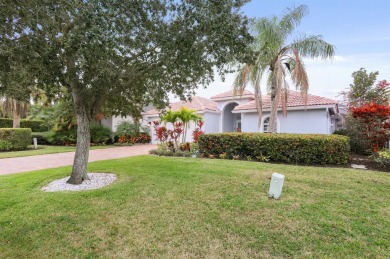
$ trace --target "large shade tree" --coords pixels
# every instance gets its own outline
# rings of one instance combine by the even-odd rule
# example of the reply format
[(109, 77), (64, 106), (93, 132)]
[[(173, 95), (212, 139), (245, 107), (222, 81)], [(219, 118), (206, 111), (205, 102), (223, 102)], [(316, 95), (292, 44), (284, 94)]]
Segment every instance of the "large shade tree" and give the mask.
[(282, 105), (283, 114), (286, 115), (287, 109), (286, 105), (287, 101), (289, 88), (288, 79), (290, 79), (295, 86), (302, 94), (305, 100), (307, 99), (307, 94), (309, 86), (308, 78), (303, 60), (304, 57), (313, 58), (321, 58), (325, 59), (332, 58), (335, 52), (335, 47), (323, 40), (322, 36), (318, 35), (314, 35), (294, 34), (295, 29), (300, 23), (302, 19), (308, 12), (308, 6), (302, 5), (292, 8), (288, 8), (282, 17), (273, 16), (269, 18), (262, 18), (254, 22), (253, 28), (256, 40), (252, 47), (257, 53), (257, 57), (253, 63), (248, 63), (243, 66), (237, 74), (234, 86), (235, 90), (243, 91), (248, 84), (252, 84), (255, 91), (256, 106), (259, 117), (258, 126), (261, 127), (262, 105), (262, 96), (260, 83), (263, 77), (267, 78), (268, 89), (271, 95), (271, 100), (272, 104), (270, 118), (270, 132), (276, 132), (276, 118), (279, 105)]
[(107, 0), (71, 0), (45, 1), (31, 0), (21, 1), (5, 0), (0, 3), (0, 54), (2, 87), (7, 87), (5, 78), (17, 72), (15, 64), (24, 64), (26, 76), (40, 88), (49, 89), (65, 87), (71, 93), (77, 120), (77, 147), (71, 176), (68, 183), (79, 184), (87, 178), (87, 165), (90, 141), (89, 125), (91, 121), (104, 105), (109, 106), (114, 114), (124, 114), (138, 116), (145, 104), (152, 102), (161, 107), (165, 106), (169, 91), (183, 98), (192, 95), (195, 88), (201, 85), (207, 85), (213, 78), (215, 67), (222, 74), (228, 71), (224, 65), (235, 60), (248, 63), (247, 46), (252, 39), (247, 30), (248, 19), (239, 11), (246, 0), (209, 1), (205, 0), (191, 1), (159, 0), (129, 1)]

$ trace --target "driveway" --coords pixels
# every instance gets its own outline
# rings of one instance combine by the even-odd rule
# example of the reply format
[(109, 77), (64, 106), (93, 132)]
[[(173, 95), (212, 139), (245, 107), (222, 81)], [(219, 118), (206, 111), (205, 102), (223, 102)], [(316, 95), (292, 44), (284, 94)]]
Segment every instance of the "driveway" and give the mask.
[[(66, 153), (62, 153), (32, 156), (0, 159), (0, 175), (4, 175), (17, 173), (38, 170), (58, 167), (71, 165), (73, 164), (74, 156), (75, 152), (68, 152)], [(135, 145), (137, 146), (108, 148), (106, 149), (90, 150), (89, 155), (89, 162), (121, 158), (147, 154), (152, 149), (157, 147), (154, 145)]]

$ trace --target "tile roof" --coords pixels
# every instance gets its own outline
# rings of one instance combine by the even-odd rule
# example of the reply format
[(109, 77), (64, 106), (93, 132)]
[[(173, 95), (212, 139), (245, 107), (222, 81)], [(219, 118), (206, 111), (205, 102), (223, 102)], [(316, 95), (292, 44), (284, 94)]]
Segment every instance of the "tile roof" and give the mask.
[(254, 98), (254, 94), (251, 92), (247, 90), (244, 90), (241, 96), (237, 91), (237, 93), (235, 96), (234, 91), (235, 90), (230, 90), (213, 96), (209, 99), (218, 99), (223, 98), (236, 97), (240, 98), (241, 97), (250, 97)]
[[(339, 104), (338, 103), (338, 101), (327, 98), (309, 94), (307, 96), (307, 101), (306, 106), (323, 105)], [(294, 91), (289, 90), (288, 98), (287, 103), (287, 107), (294, 107), (305, 106), (304, 100), (300, 92)], [(239, 105), (234, 108), (234, 110), (251, 110), (256, 109), (256, 105), (254, 100), (245, 104)], [(271, 99), (270, 95), (267, 95), (262, 97), (263, 105), (262, 103), (263, 109), (271, 108)], [(279, 104), (279, 107), (281, 107), (281, 104)]]
[[(192, 101), (180, 101), (172, 103), (167, 107), (170, 108), (175, 111), (180, 109), (183, 106), (188, 108), (189, 109), (193, 109), (197, 111), (206, 111), (208, 110), (213, 111), (217, 111), (217, 106), (216, 102), (206, 98), (195, 96), (193, 98), (192, 96)], [(152, 110), (145, 112), (144, 115), (153, 115), (158, 114), (160, 110), (156, 109), (152, 109)]]

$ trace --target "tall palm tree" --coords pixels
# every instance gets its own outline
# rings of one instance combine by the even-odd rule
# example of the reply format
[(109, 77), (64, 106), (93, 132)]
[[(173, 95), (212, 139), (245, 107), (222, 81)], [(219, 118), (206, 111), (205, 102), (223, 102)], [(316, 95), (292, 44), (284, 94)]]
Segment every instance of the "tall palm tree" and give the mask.
[[(270, 131), (276, 133), (276, 119), (278, 107), (281, 103), (284, 116), (287, 112), (287, 102), (289, 85), (286, 79), (290, 77), (297, 90), (301, 91), (306, 103), (307, 100), (307, 94), (309, 86), (308, 78), (302, 57), (329, 59), (333, 57), (335, 52), (335, 47), (324, 41), (320, 35), (310, 35), (298, 34), (292, 35), (295, 29), (300, 23), (302, 19), (309, 11), (306, 5), (302, 5), (293, 8), (288, 8), (285, 14), (280, 19), (276, 16), (269, 18), (261, 18), (255, 22), (253, 28), (256, 35), (256, 41), (254, 45), (254, 50), (258, 53), (254, 63), (244, 65), (237, 75), (233, 86), (235, 90), (242, 92), (249, 83), (253, 85), (255, 92), (256, 105), (259, 117), (258, 126), (261, 127), (262, 104), (260, 82), (263, 77), (267, 76), (268, 89), (271, 94), (271, 100), (272, 104), (270, 118)], [(291, 42), (286, 41), (293, 37)]]

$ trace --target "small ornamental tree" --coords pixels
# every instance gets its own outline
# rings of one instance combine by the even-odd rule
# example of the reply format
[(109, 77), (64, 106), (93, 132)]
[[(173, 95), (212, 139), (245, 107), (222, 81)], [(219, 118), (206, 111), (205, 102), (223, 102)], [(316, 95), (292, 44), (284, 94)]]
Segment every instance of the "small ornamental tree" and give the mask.
[(357, 119), (359, 123), (363, 125), (364, 134), (368, 139), (370, 143), (370, 147), (372, 152), (376, 152), (384, 147), (385, 142), (389, 140), (390, 132), (389, 133), (390, 123), (390, 107), (386, 105), (380, 105), (372, 102), (358, 107), (351, 107), (351, 113), (353, 117)]

